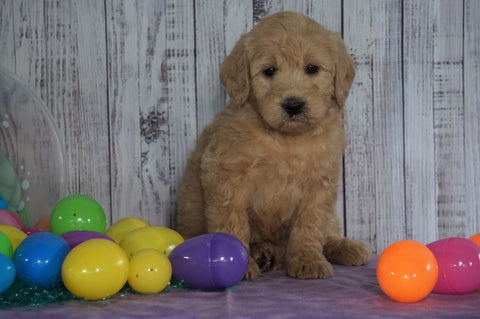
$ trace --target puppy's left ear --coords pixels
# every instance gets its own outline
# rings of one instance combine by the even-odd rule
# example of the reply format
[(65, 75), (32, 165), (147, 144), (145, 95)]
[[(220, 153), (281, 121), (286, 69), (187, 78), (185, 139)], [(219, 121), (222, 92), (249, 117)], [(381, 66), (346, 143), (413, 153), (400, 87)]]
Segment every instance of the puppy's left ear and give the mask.
[(340, 37), (336, 35), (337, 47), (337, 54), (338, 58), (336, 66), (335, 81), (335, 97), (338, 104), (340, 108), (343, 108), (346, 100), (355, 75), (355, 65), (344, 44)]
[(246, 41), (247, 35), (243, 35), (234, 47), (231, 53), (224, 60), (220, 67), (220, 79), (227, 93), (230, 97), (237, 105), (241, 106), (245, 104), (250, 94), (250, 80), (248, 60), (247, 58)]

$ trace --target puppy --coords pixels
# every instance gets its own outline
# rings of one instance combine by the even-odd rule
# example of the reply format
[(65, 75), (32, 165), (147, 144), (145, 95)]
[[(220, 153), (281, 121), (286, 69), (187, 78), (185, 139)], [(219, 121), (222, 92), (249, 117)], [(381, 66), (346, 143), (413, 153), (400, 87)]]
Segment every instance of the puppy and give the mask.
[(188, 161), (178, 198), (178, 230), (186, 238), (214, 232), (228, 233), (238, 238), (247, 247), (249, 262), (246, 278), (255, 279), (264, 271), (286, 267), (288, 275), (295, 278), (327, 278), (334, 274), (330, 262), (346, 265), (363, 265), (372, 258), (372, 253), (364, 243), (341, 237), (338, 217), (335, 211), (342, 156), (345, 145), (343, 110), (355, 73), (354, 64), (339, 36), (325, 29), (314, 21), (298, 13), (282, 12), (265, 17), (248, 33), (242, 36), (220, 67), (220, 79), (231, 99), (228, 104), (203, 131)]

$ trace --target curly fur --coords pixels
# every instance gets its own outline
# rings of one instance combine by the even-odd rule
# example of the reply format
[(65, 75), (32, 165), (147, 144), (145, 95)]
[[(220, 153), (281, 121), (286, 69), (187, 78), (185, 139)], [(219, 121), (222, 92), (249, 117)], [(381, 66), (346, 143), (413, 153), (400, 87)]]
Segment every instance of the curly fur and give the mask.
[[(334, 275), (330, 262), (348, 265), (361, 265), (373, 258), (370, 249), (362, 242), (341, 238), (338, 218), (335, 209), (342, 156), (345, 146), (343, 110), (355, 73), (354, 64), (339, 36), (325, 29), (313, 20), (294, 12), (282, 12), (264, 18), (248, 33), (243, 35), (221, 65), (220, 78), (231, 100), (228, 104), (203, 131), (188, 161), (178, 198), (178, 230), (187, 239), (204, 233), (223, 232), (236, 236), (246, 247), (250, 258), (246, 278), (257, 278), (261, 272), (286, 266), (288, 275), (297, 278), (326, 278)], [(295, 101), (293, 112), (288, 109), (288, 101)], [(319, 70), (307, 72), (307, 66), (316, 66)], [(264, 71), (273, 67), (272, 75)], [(295, 107), (297, 101), (303, 102), (301, 106)]]

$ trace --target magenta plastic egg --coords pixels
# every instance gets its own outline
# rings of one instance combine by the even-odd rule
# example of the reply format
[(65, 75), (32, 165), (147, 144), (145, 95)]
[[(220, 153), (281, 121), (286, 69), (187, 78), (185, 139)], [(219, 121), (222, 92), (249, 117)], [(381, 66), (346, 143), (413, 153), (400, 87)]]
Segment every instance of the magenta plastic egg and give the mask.
[(182, 281), (187, 284), (202, 290), (212, 290), (223, 289), (232, 286), (241, 281), (247, 271), (248, 263), (248, 255), (246, 250), (242, 243), (235, 237), (227, 234), (219, 233), (213, 233), (199, 236), (188, 240), (180, 244), (170, 253), (169, 257), (172, 267), (173, 276), (178, 280)]
[(72, 232), (67, 232), (60, 235), (68, 244), (70, 247), (71, 250), (79, 244), (91, 239), (106, 239), (115, 242), (113, 239), (106, 235), (102, 233), (91, 231), (70, 231)]
[(480, 287), (480, 247), (474, 242), (465, 238), (446, 238), (426, 245), (432, 252), (437, 260), (439, 269), (437, 282), (433, 290), (434, 293), (447, 294), (466, 294), (472, 292)]
[(23, 230), (27, 235), (28, 236), (32, 235), (36, 233), (42, 232), (44, 231), (34, 227), (27, 227), (29, 228), (24, 228)]

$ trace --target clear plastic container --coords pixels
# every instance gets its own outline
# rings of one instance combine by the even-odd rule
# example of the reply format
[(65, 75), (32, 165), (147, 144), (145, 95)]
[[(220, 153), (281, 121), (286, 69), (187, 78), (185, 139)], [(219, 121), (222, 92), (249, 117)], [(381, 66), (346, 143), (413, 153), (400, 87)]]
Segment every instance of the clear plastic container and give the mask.
[(19, 213), (28, 225), (32, 226), (50, 213), (57, 202), (66, 195), (67, 176), (65, 150), (63, 142), (59, 135), (54, 121), (47, 107), (33, 91), (23, 84), (10, 72), (0, 66), (0, 194), (6, 199), (9, 210)]

